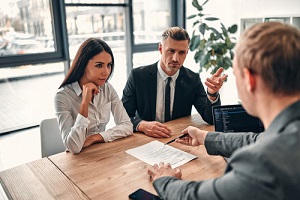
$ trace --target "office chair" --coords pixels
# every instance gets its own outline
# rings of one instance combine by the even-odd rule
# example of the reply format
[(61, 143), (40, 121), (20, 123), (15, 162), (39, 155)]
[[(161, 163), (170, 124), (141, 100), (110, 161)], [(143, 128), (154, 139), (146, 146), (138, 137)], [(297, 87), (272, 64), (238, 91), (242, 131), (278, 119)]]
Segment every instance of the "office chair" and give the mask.
[(66, 149), (62, 141), (61, 134), (59, 128), (58, 123), (56, 118), (52, 118), (48, 119), (45, 119), (41, 121), (40, 126), (41, 146), (41, 149), (42, 157), (47, 157), (57, 153), (63, 152)]

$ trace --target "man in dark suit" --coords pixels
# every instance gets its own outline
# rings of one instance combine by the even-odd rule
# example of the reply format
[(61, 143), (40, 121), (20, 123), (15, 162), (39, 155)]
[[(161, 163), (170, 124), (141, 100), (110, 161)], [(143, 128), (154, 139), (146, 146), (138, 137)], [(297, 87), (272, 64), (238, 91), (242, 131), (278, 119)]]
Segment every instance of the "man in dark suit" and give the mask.
[(256, 24), (244, 32), (237, 44), (233, 67), (233, 71), (236, 78), (237, 91), (244, 107), (249, 114), (259, 117), (264, 124), (265, 132), (259, 134), (253, 133), (229, 133), (209, 132), (193, 127), (186, 128), (183, 132), (189, 135), (176, 141), (187, 145), (204, 145), (208, 153), (212, 155), (220, 155), (228, 157), (228, 165), (224, 175), (220, 177), (204, 181), (186, 181), (180, 180), (182, 175), (180, 169), (171, 169), (169, 164), (162, 163), (156, 164), (148, 172), (152, 179), (155, 189), (162, 199), (217, 200), (251, 200), (255, 199), (274, 200), (300, 200), (300, 83), (300, 31), (289, 25), (277, 22), (266, 22)]
[(182, 66), (188, 52), (190, 40), (188, 33), (183, 29), (179, 27), (170, 27), (162, 35), (162, 40), (159, 44), (158, 48), (161, 54), (161, 60), (151, 65), (139, 67), (132, 70), (125, 87), (123, 91), (122, 101), (127, 112), (133, 124), (134, 131), (139, 131), (143, 132), (147, 135), (154, 137), (169, 137), (171, 133), (170, 129), (162, 123), (171, 120), (191, 115), (192, 105), (196, 108), (198, 112), (207, 123), (213, 124), (212, 109), (212, 105), (220, 105), (220, 98), (218, 92), (228, 75), (221, 76), (223, 69), (221, 68), (210, 78), (207, 79), (205, 83), (208, 88), (207, 94), (205, 90), (198, 74)]

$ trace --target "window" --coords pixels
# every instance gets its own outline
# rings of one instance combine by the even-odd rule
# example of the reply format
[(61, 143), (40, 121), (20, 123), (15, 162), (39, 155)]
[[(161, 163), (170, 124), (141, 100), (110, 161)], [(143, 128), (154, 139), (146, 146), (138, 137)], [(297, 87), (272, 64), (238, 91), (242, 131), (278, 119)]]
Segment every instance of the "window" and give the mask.
[(139, 44), (156, 43), (160, 42), (161, 34), (167, 27), (171, 26), (171, 1), (169, 0), (162, 1), (160, 0), (149, 1), (145, 0), (133, 0), (133, 13), (134, 35), (134, 44)]
[[(2, 2), (0, 12), (0, 67), (16, 66), (26, 64), (46, 63), (49, 62), (62, 61), (67, 59), (66, 43), (63, 42), (65, 38), (63, 36), (63, 26), (57, 26), (61, 23), (62, 17), (62, 13), (59, 11), (62, 6), (59, 1), (49, 0), (25, 0), (13, 1), (10, 0)], [(56, 9), (51, 10), (51, 6)]]
[(144, 65), (151, 64), (157, 61), (160, 57), (158, 50), (158, 44), (160, 41), (162, 32), (167, 28), (174, 25), (179, 23), (172, 21), (176, 18), (175, 15), (180, 15), (180, 13), (174, 14), (175, 12), (173, 8), (177, 5), (175, 1), (167, 0), (163, 1), (157, 0), (152, 1), (142, 0), (132, 0), (133, 6), (133, 20), (133, 35), (132, 33), (133, 40), (132, 68), (138, 67)]
[(64, 76), (64, 62), (68, 56), (66, 49), (67, 45), (65, 37), (63, 34), (64, 24), (62, 18), (62, 12), (59, 12), (63, 7), (62, 1), (50, 0), (8, 0), (1, 2), (0, 13), (0, 103), (1, 111), (0, 120), (0, 134), (38, 125), (43, 118), (54, 117), (54, 111), (53, 98), (57, 88)]
[(115, 70), (110, 82), (116, 90), (121, 99), (123, 89), (125, 85), (127, 77), (126, 56), (125, 45), (126, 37), (125, 12), (128, 5), (123, 3), (123, 1), (106, 1), (106, 4), (93, 3), (94, 1), (80, 1), (80, 3), (75, 3), (75, 1), (66, 1), (71, 3), (66, 3), (66, 21), (68, 34), (70, 59), (72, 60), (82, 42), (91, 37), (95, 37), (103, 39), (112, 49), (115, 59)]

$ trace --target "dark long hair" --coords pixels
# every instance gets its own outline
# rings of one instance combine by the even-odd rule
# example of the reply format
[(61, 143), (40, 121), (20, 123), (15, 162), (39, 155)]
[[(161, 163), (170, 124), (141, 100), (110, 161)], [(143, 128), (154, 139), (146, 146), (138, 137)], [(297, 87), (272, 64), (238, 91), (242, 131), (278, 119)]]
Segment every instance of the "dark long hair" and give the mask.
[(88, 61), (96, 55), (104, 51), (105, 51), (111, 55), (112, 61), (111, 72), (107, 79), (108, 81), (111, 77), (113, 73), (114, 69), (114, 57), (111, 49), (108, 45), (107, 43), (100, 39), (96, 38), (90, 38), (88, 39), (82, 43), (78, 50), (70, 68), (65, 78), (59, 87), (60, 88), (66, 85), (80, 80), (84, 74), (85, 69), (88, 63)]

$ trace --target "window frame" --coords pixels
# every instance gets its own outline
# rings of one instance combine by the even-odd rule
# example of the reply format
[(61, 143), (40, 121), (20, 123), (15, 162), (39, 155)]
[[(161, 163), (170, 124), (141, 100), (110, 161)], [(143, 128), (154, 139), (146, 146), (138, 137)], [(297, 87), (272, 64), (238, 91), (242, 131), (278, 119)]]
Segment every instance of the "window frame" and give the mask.
[(34, 64), (41, 64), (57, 62), (69, 60), (68, 43), (66, 28), (65, 17), (64, 1), (49, 0), (50, 10), (53, 22), (52, 26), (53, 30), (53, 36), (55, 41), (56, 47), (56, 52), (49, 52), (33, 54), (18, 55), (6, 56), (0, 56), (0, 68), (9, 67), (15, 67), (23, 65)]
[[(179, 26), (183, 28), (185, 28), (186, 25), (185, 20), (185, 8), (186, 10), (185, 2), (186, 4), (185, 0), (174, 0), (176, 1), (171, 0), (171, 26)], [(130, 19), (130, 20), (132, 24), (132, 29), (131, 27), (132, 33), (132, 52), (134, 53), (138, 53), (156, 50), (158, 46), (157, 45), (159, 44), (155, 43), (139, 44), (134, 44), (133, 38), (134, 39), (133, 33), (134, 29), (133, 24), (133, 15), (131, 12)], [(133, 1), (131, 0), (130, 0), (131, 2)]]
[[(68, 70), (70, 61), (69, 54), (68, 35), (66, 21), (66, 6), (121, 6), (125, 7), (126, 33), (125, 33), (127, 53), (127, 74), (128, 76), (133, 66), (133, 54), (138, 53), (152, 51), (157, 49), (157, 43), (137, 44), (134, 43), (134, 38), (133, 33), (134, 29), (133, 22), (132, 0), (125, 0), (125, 3), (116, 4), (100, 3), (92, 3), (88, 4), (84, 3), (67, 3), (63, 0), (58, 1), (54, 0), (50, 0), (50, 8), (52, 12), (53, 27), (54, 37), (56, 42), (57, 48), (55, 52), (48, 52), (35, 54), (31, 54), (12, 56), (0, 56), (0, 68), (7, 67), (13, 67), (22, 65), (33, 64), (41, 64), (57, 62), (61, 61), (65, 62), (65, 74)], [(185, 7), (186, 0), (176, 0), (171, 2), (171, 26), (180, 26), (185, 28)]]

